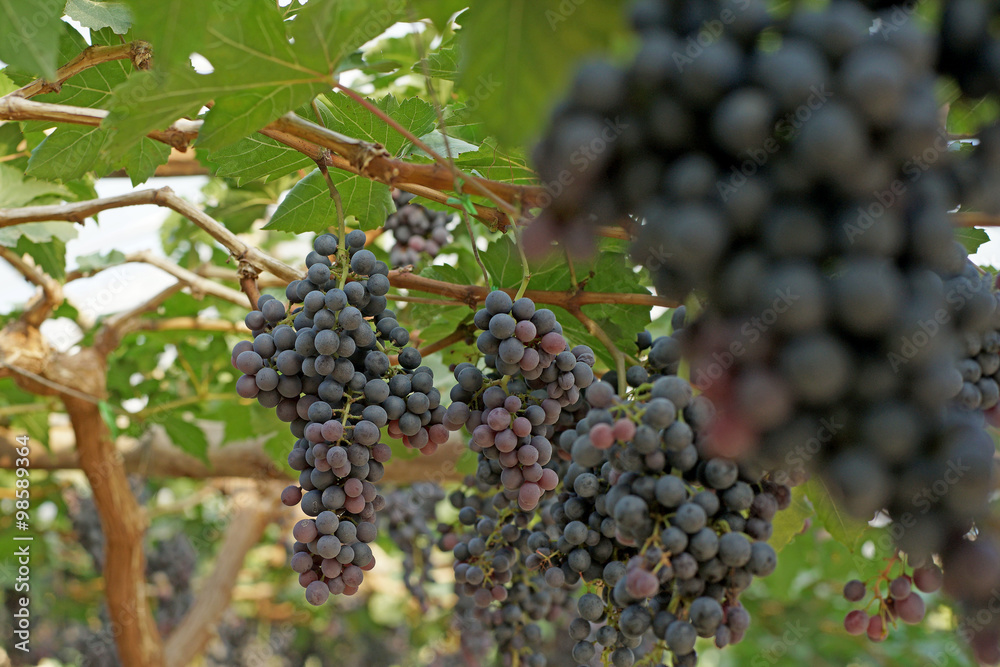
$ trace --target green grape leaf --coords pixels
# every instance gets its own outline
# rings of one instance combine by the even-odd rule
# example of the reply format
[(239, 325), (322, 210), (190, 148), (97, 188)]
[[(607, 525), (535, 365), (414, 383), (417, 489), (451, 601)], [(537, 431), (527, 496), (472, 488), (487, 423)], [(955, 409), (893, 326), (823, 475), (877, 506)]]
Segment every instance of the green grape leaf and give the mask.
[(773, 519), (773, 533), (769, 543), (779, 552), (793, 540), (795, 536), (802, 532), (806, 520), (814, 514), (813, 508), (807, 500), (803, 486), (792, 487), (792, 501), (788, 508), (779, 512)]
[(483, 178), (517, 184), (537, 184), (537, 177), (533, 170), (528, 166), (526, 158), (519, 152), (505, 150), (499, 147), (494, 139), (486, 139), (476, 152), (465, 152), (455, 160), (456, 166), (467, 172), (474, 171)]
[(71, 194), (65, 187), (59, 184), (23, 176), (22, 171), (0, 162), (0, 208), (12, 208), (26, 205), (36, 198), (51, 196), (70, 198)]
[[(66, 247), (65, 240), (56, 236), (51, 236), (44, 242), (32, 241), (27, 233), (19, 239), (15, 247), (15, 252), (22, 255), (27, 253), (43, 271), (55, 279), (62, 279), (65, 274), (65, 257)], [(32, 223), (42, 225), (68, 225), (72, 228), (71, 223)], [(72, 229), (74, 237), (77, 230)]]
[(507, 2), (474, 3), (458, 19), (462, 26), (458, 39), (461, 87), (477, 104), (477, 114), (491, 132), (507, 146), (521, 145), (537, 135), (554, 100), (567, 89), (572, 68), (584, 57), (596, 55), (620, 35), (625, 34), (623, 1), (606, 2), (570, 3), (560, 0), (511, 0)]
[(816, 476), (804, 485), (805, 494), (809, 501), (815, 509), (817, 519), (822, 527), (837, 541), (846, 547), (853, 553), (858, 547), (869, 527), (867, 523), (850, 516), (836, 505), (824, 481)]
[(453, 81), (458, 78), (458, 54), (455, 46), (449, 46), (430, 53), (426, 58), (413, 67), (413, 72), (420, 76), (429, 76), (434, 79), (441, 79)]
[(429, 18), (438, 29), (447, 27), (449, 19), (456, 13), (466, 8), (469, 4), (467, 0), (409, 0), (409, 6), (416, 16), (407, 15), (407, 19), (416, 18)]
[(973, 254), (977, 252), (979, 247), (990, 240), (989, 236), (985, 230), (980, 228), (954, 228), (954, 235), (955, 239), (960, 242), (969, 254)]
[(234, 179), (238, 187), (260, 178), (270, 181), (298, 170), (316, 165), (313, 161), (301, 153), (268, 137), (256, 134), (244, 138), (235, 143), (209, 153), (207, 157), (208, 161), (217, 165), (216, 175)]
[(104, 253), (97, 252), (77, 257), (76, 262), (78, 270), (85, 272), (95, 271), (101, 269), (121, 264), (125, 262), (125, 255), (121, 252), (117, 250), (112, 250)]
[[(316, 169), (293, 186), (274, 212), (265, 229), (296, 233), (325, 230), (328, 226), (336, 224), (336, 206), (323, 175)], [(345, 217), (354, 216), (363, 231), (381, 226), (394, 207), (388, 186), (354, 174), (332, 169), (330, 175), (341, 197)]]
[(65, 3), (61, 0), (0, 0), (0, 60), (35, 76), (40, 76), (50, 80), (54, 79), (58, 61), (58, 45), (65, 24), (61, 20)]
[(183, 451), (207, 464), (209, 463), (207, 454), (209, 445), (204, 430), (195, 423), (184, 420), (180, 414), (174, 413), (166, 416), (161, 422), (173, 444)]
[[(344, 0), (314, 3), (295, 10), (295, 21), (285, 21), (284, 11), (267, 2), (241, 3), (237, 6), (218, 0), (205, 12), (200, 4), (177, 8), (188, 20), (181, 21), (174, 17), (162, 26), (143, 19), (136, 23), (136, 35), (150, 40), (159, 54), (158, 40), (167, 43), (168, 64), (150, 77), (138, 77), (118, 90), (105, 127), (117, 129), (117, 141), (127, 146), (151, 130), (196, 112), (206, 101), (215, 100), (198, 135), (197, 145), (212, 150), (235, 142), (289, 110), (294, 109), (329, 87), (339, 59), (393, 23), (397, 14), (386, 0), (373, 3), (360, 0)], [(211, 63), (213, 72), (201, 76), (191, 72), (183, 56), (196, 51)], [(190, 39), (182, 34), (198, 23), (192, 32), (205, 34)]]
[(92, 30), (98, 30), (110, 27), (113, 32), (120, 35), (126, 33), (131, 26), (132, 16), (128, 5), (120, 2), (87, 0), (68, 0), (64, 12), (71, 18), (77, 21), (83, 26)]
[[(334, 118), (328, 128), (355, 138), (367, 140), (381, 144), (393, 156), (401, 156), (408, 143), (406, 139), (369, 111), (344, 94), (331, 94), (324, 97)], [(411, 133), (418, 137), (433, 131), (437, 118), (436, 113), (432, 105), (418, 98), (408, 98), (399, 103), (393, 95), (387, 95), (374, 102), (375, 106), (385, 113)]]
[[(117, 160), (110, 159), (105, 150), (112, 136), (106, 129), (78, 126), (64, 125), (58, 127), (41, 141), (34, 149), (28, 163), (27, 173), (38, 178), (68, 181), (78, 179), (90, 171), (100, 177), (115, 169), (124, 168), (128, 173), (134, 185), (143, 182), (153, 175), (157, 166), (166, 162), (169, 156), (169, 147), (159, 142), (143, 137), (134, 145), (125, 150)], [(38, 96), (38, 101), (96, 108), (100, 108), (109, 102), (114, 88), (124, 83), (134, 68), (128, 60), (116, 60), (86, 70), (65, 83), (59, 92)], [(63, 57), (67, 59), (87, 46), (78, 33), (67, 26), (68, 31), (59, 45)], [(120, 42), (120, 38), (108, 29), (92, 32), (93, 44), (106, 45)], [(40, 128), (48, 125), (39, 123)]]

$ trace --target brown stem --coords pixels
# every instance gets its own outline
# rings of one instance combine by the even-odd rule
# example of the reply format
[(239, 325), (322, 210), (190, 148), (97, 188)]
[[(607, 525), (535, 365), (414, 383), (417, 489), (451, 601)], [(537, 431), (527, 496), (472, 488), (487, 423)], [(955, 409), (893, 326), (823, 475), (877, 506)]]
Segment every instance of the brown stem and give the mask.
[(233, 322), (226, 320), (205, 319), (197, 317), (176, 317), (172, 318), (154, 319), (150, 318), (141, 320), (135, 325), (135, 330), (152, 331), (192, 330), (203, 331), (211, 331), (244, 335), (249, 335), (249, 331), (242, 322)]
[(77, 56), (56, 71), (56, 78), (52, 81), (38, 79), (12, 92), (11, 95), (26, 98), (45, 93), (59, 92), (63, 84), (69, 79), (85, 70), (102, 63), (125, 59), (131, 60), (137, 69), (148, 69), (152, 52), (149, 42), (139, 40), (123, 44), (107, 46), (93, 45), (86, 48)]
[[(267, 126), (258, 132), (300, 152), (317, 162), (321, 160), (328, 166), (356, 174), (362, 175), (360, 169), (352, 165), (348, 159), (324, 149), (317, 145), (292, 134)], [(400, 189), (461, 211), (462, 205), (448, 202), (449, 196), (437, 190), (414, 183), (394, 182), (394, 186)], [(493, 230), (504, 231), (510, 223), (508, 216), (499, 210), (476, 204), (476, 218)]]
[[(106, 110), (39, 102), (12, 95), (0, 97), (0, 120), (38, 120), (98, 127), (108, 114)], [(180, 119), (165, 130), (153, 130), (146, 136), (183, 151), (197, 138), (202, 121)]]
[[(613, 303), (629, 305), (675, 307), (679, 304), (673, 300), (649, 294), (629, 293), (607, 293), (583, 291), (570, 292), (535, 290), (526, 290), (523, 295), (538, 303), (557, 306), (570, 310), (580, 306), (604, 303)], [(402, 270), (392, 270), (389, 277), (393, 287), (417, 290), (449, 297), (474, 307), (477, 303), (482, 302), (490, 291), (488, 287), (473, 285), (457, 285), (420, 276)], [(514, 288), (502, 289), (513, 297), (518, 291)]]
[(958, 227), (1000, 227), (1000, 216), (990, 215), (985, 213), (975, 212), (961, 212), (951, 214), (953, 224)]
[(405, 128), (369, 101), (349, 88), (339, 83), (334, 83), (334, 87), (342, 92), (392, 128), (402, 136), (421, 149), (435, 161), (436, 165), (448, 170), (452, 176), (452, 183), (449, 189), (458, 190), (455, 184), (459, 179), (468, 184), (481, 195), (491, 200), (508, 214), (518, 217), (518, 212), (513, 206), (470, 175), (457, 168), (452, 160), (445, 159)]
[(144, 250), (127, 256), (125, 262), (138, 262), (151, 265), (177, 278), (180, 282), (189, 287), (195, 296), (210, 295), (240, 306), (244, 305), (245, 301), (244, 295), (237, 291), (214, 282), (184, 268), (165, 258), (154, 255), (149, 251)]
[(64, 299), (61, 285), (43, 272), (40, 268), (28, 263), (16, 252), (0, 245), (0, 259), (4, 260), (31, 282), (41, 288), (41, 293), (27, 308), (22, 317), (26, 324), (37, 328), (48, 318), (52, 311), (60, 305)]
[(147, 601), (145, 589), (145, 559), (142, 547), (145, 524), (144, 516), (130, 488), (124, 468), (98, 406), (64, 394), (62, 399), (70, 418), (75, 435), (81, 467), (89, 480), (105, 537), (104, 587), (111, 621), (118, 631), (116, 642), (121, 663), (130, 667), (159, 667), (164, 665), (162, 643)]

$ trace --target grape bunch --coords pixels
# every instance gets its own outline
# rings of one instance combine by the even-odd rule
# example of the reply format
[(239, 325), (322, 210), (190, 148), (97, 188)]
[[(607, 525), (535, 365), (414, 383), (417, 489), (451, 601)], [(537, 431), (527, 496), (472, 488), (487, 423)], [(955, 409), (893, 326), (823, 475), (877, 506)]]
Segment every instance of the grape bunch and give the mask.
[(531, 535), (552, 525), (552, 518), (544, 507), (534, 512), (517, 511), (502, 494), (495, 494), (493, 485), (469, 477), (463, 487), (449, 494), (449, 503), (459, 511), (456, 525), (442, 525), (439, 547), (454, 554), (455, 589), (459, 600), (455, 613), (464, 639), (486, 630), (492, 634), (505, 664), (511, 665), (516, 655), (520, 664), (542, 667), (548, 663), (541, 650), (542, 632), (536, 621), (557, 621), (564, 618), (574, 603), (569, 593), (574, 582), (542, 574), (542, 562), (550, 555), (534, 549)]
[(545, 389), (549, 397), (564, 405), (578, 403), (581, 391), (594, 381), (593, 366), (597, 359), (590, 348), (582, 345), (570, 349), (554, 313), (548, 309), (537, 309), (531, 299), (523, 297), (514, 302), (504, 291), (497, 290), (488, 293), (483, 308), (475, 313), (474, 323), (481, 332), (477, 339), (477, 347), (485, 356), (486, 365), (497, 370), (501, 375), (523, 378), (532, 389)]
[[(664, 376), (676, 375), (680, 365), (684, 343), (686, 310), (683, 305), (674, 310), (671, 318), (673, 329), (672, 334), (653, 338), (649, 332), (643, 331), (637, 337), (636, 344), (639, 364), (626, 367), (625, 381), (627, 386), (634, 389), (644, 384), (651, 383)], [(613, 387), (616, 393), (619, 391), (618, 372), (612, 369), (602, 376), (601, 380)]]
[(420, 604), (423, 610), (427, 611), (427, 594), (423, 584), (432, 581), (431, 548), (437, 540), (433, 530), (436, 503), (445, 497), (444, 491), (435, 483), (419, 482), (407, 488), (396, 490), (386, 495), (386, 507), (381, 516), (386, 523), (388, 536), (403, 554), (403, 582), (407, 589)]
[[(894, 625), (897, 619), (909, 625), (919, 624), (925, 616), (926, 606), (919, 592), (932, 593), (941, 588), (943, 580), (942, 570), (932, 563), (915, 568), (908, 575), (904, 564), (901, 573), (894, 577), (889, 574), (896, 563), (903, 563), (894, 556), (886, 569), (877, 576), (872, 583), (872, 599), (864, 608), (852, 610), (845, 616), (844, 625), (847, 632), (853, 635), (866, 634), (872, 642), (881, 642), (887, 637), (890, 625)], [(856, 603), (863, 601), (868, 593), (868, 586), (860, 580), (851, 580), (844, 585), (843, 597), (849, 602)], [(873, 604), (877, 604), (877, 609), (870, 615), (867, 610)], [(884, 584), (886, 591), (884, 596), (881, 589)]]
[[(994, 408), (1000, 400), (1000, 305), (998, 305), (990, 317), (963, 329), (963, 343), (962, 356), (957, 367), (963, 381), (954, 402), (961, 408), (972, 411), (978, 410), (985, 411)], [(962, 275), (954, 278), (952, 290), (957, 294), (959, 285), (964, 287), (965, 298), (990, 299), (997, 300), (998, 296), (991, 291), (993, 276), (980, 276), (976, 267), (968, 261)], [(963, 315), (960, 309), (953, 314), (957, 317)]]
[(577, 580), (602, 584), (595, 593), (587, 593), (578, 600), (578, 618), (570, 624), (570, 636), (577, 641), (572, 658), (585, 665), (600, 653), (605, 664), (630, 666), (643, 639), (650, 633), (674, 655), (674, 665), (696, 665), (695, 642), (698, 636), (714, 638), (718, 647), (741, 641), (750, 621), (738, 599), (755, 576), (768, 576), (776, 567), (776, 553), (767, 543), (773, 531), (773, 516), (791, 503), (790, 489), (751, 467), (711, 455), (708, 430), (713, 408), (704, 396), (695, 396), (687, 381), (673, 375), (665, 375), (630, 389), (626, 396), (618, 396), (614, 387), (600, 380), (586, 390), (587, 410), (575, 426), (561, 432), (559, 448), (571, 452), (572, 460), (564, 477), (562, 490), (550, 510), (555, 529), (533, 532), (527, 544), (538, 553), (559, 554), (549, 561), (544, 577), (551, 583)]
[[(279, 419), (289, 423), (295, 442), (288, 456), (289, 467), (299, 472), (298, 483), (285, 488), (280, 499), (288, 506), (300, 505), (307, 517), (294, 526), (291, 565), (311, 604), (321, 605), (333, 594), (354, 594), (375, 561), (369, 544), (377, 537), (375, 514), (386, 505), (375, 485), (382, 477), (392, 449), (381, 440), (381, 429), (428, 454), (437, 444), (444, 414), (430, 369), (421, 365), (421, 353), (407, 345), (410, 336), (387, 307), (388, 267), (365, 248), (365, 233), (356, 230), (347, 235), (344, 248), (333, 234), (318, 235), (306, 260), (307, 274), (303, 279), (291, 282), (286, 289), (290, 310), (272, 296), (264, 294), (246, 320), (255, 340), (238, 342), (233, 351), (232, 365), (245, 374), (236, 383), (237, 394), (274, 408)], [(390, 363), (390, 351), (398, 351), (398, 366)]]
[(447, 227), (453, 218), (443, 211), (430, 210), (421, 205), (409, 203), (412, 196), (395, 190), (393, 197), (398, 209), (386, 219), (384, 229), (392, 232), (395, 243), (390, 251), (390, 261), (394, 267), (400, 267), (418, 264), (423, 254), (433, 259), (439, 254), (440, 250), (451, 242), (451, 235)]
[(455, 384), (450, 393), (451, 402), (444, 417), (447, 429), (457, 430), (465, 426), (471, 434), (469, 447), (480, 455), (477, 478), (484, 483), (501, 484), (510, 499), (516, 498), (521, 510), (535, 509), (544, 493), (556, 489), (559, 477), (552, 463), (553, 448), (551, 439), (564, 412), (571, 413), (582, 401), (580, 390), (593, 383), (595, 355), (588, 346), (570, 348), (552, 311), (538, 308), (529, 298), (520, 298), (515, 302), (504, 291), (493, 291), (486, 296), (484, 309), (477, 311), (474, 320), (481, 331), (476, 344), (485, 357), (486, 373), (465, 361), (454, 368)]
[[(966, 532), (985, 511), (992, 449), (978, 424), (946, 410), (954, 395), (960, 334), (996, 309), (994, 300), (968, 299), (957, 318), (934, 318), (949, 311), (950, 291), (967, 260), (955, 251), (948, 212), (958, 203), (950, 156), (936, 147), (942, 131), (935, 92), (934, 41), (910, 20), (874, 36), (871, 27), (892, 17), (847, 0), (815, 8), (799, 6), (777, 21), (762, 2), (743, 2), (729, 25), (694, 58), (676, 58), (682, 44), (733, 2), (667, 3), (649, 0), (634, 5), (633, 22), (642, 43), (633, 62), (623, 70), (604, 63), (581, 68), (567, 101), (559, 107), (535, 157), (542, 180), (549, 182), (568, 169), (575, 177), (549, 207), (537, 232), (545, 238), (592, 234), (593, 227), (633, 215), (634, 256), (651, 268), (659, 293), (681, 300), (697, 290), (707, 305), (686, 336), (694, 381), (716, 404), (715, 454), (754, 459), (754, 465), (797, 479), (821, 470), (837, 501), (851, 514), (867, 519), (879, 510), (916, 517), (916, 525), (903, 533), (899, 546), (911, 556), (940, 552), (953, 534)], [(911, 500), (960, 458), (984, 473), (923, 511)], [(599, 139), (601, 148), (581, 173), (572, 160)], [(776, 49), (758, 38), (765, 28), (781, 39)], [(920, 178), (912, 178), (914, 156), (933, 154), (922, 163)], [(796, 456), (805, 443), (817, 443), (808, 457)]]

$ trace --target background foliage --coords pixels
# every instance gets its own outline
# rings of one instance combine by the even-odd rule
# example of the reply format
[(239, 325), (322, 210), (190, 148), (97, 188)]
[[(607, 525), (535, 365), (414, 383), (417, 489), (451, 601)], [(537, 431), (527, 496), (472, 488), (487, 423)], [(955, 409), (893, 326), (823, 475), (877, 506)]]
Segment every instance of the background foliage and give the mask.
[[(529, 148), (576, 63), (593, 55), (626, 54), (634, 47), (622, 19), (624, 3), (557, 0), (466, 3), (449, 0), (315, 0), (278, 6), (266, 0), (0, 2), (0, 95), (46, 76), (91, 45), (114, 46), (140, 38), (154, 45), (153, 68), (139, 71), (128, 59), (101, 63), (33, 100), (109, 111), (99, 127), (36, 120), (0, 123), (0, 208), (94, 199), (98, 179), (126, 175), (135, 186), (145, 182), (171, 157), (170, 147), (145, 136), (184, 117), (203, 121), (193, 153), (206, 172), (200, 201), (206, 212), (254, 244), (298, 266), (310, 235), (335, 228), (335, 209), (325, 181), (312, 159), (255, 131), (290, 110), (350, 137), (382, 144), (391, 156), (430, 165), (429, 155), (329, 84), (332, 73), (371, 100), (389, 117), (470, 174), (517, 184), (534, 183)], [(339, 664), (475, 664), (479, 657), (461, 653), (448, 613), (452, 600), (443, 554), (430, 595), (440, 604), (425, 614), (399, 584), (398, 549), (383, 534), (377, 575), (361, 595), (318, 609), (307, 608), (285, 564), (291, 537), (283, 527), (273, 524), (247, 559), (235, 595), (203, 664), (320, 665), (336, 654)], [(851, 524), (836, 512), (821, 488), (809, 486), (777, 525), (782, 563), (773, 577), (757, 583), (744, 599), (755, 620), (746, 642), (721, 654), (706, 650), (705, 665), (970, 665), (950, 630), (956, 622), (949, 607), (934, 597), (926, 626), (897, 631), (879, 646), (843, 633), (840, 587), (848, 578), (873, 574), (887, 544), (876, 528)], [(156, 330), (153, 324), (127, 336), (109, 358), (108, 396), (101, 410), (115, 435), (143, 439), (162, 429), (175, 446), (203, 460), (211, 445), (256, 438), (279, 465), (289, 442), (283, 424), (255, 403), (236, 398), (228, 351), (244, 331)], [(99, 543), (86, 479), (77, 471), (33, 474), (40, 573), (35, 600), (37, 658), (59, 664), (114, 664), (113, 645), (93, 543)], [(153, 519), (146, 540), (151, 555), (192, 548), (195, 582), (207, 572), (231, 513), (225, 481), (136, 477), (134, 488)], [(650, 293), (646, 269), (632, 267), (626, 242), (606, 238), (590, 262), (556, 255), (531, 262), (531, 289), (631, 293)], [(66, 222), (39, 222), (0, 229), (0, 245), (30, 258), (52, 278), (74, 282), (127, 261), (117, 249), (65, 261), (79, 228)], [(229, 287), (237, 287), (229, 254), (188, 220), (172, 212), (149, 244), (181, 267), (209, 275), (225, 269)], [(54, 400), (29, 394), (8, 379), (0, 380), (0, 426), (46, 447), (68, 427)], [(350, 227), (377, 231), (393, 208), (389, 187), (359, 175), (332, 169)], [(582, 308), (628, 354), (639, 331), (667, 332), (669, 311), (606, 302)], [(443, 338), (472, 321), (466, 304), (398, 304), (399, 319), (426, 344)], [(436, 261), (414, 269), (419, 275), (461, 285), (482, 282), (470, 235), (456, 217), (452, 243)], [(142, 317), (151, 322), (183, 318), (241, 321), (245, 308), (216, 297), (185, 289)], [(523, 277), (512, 237), (474, 225), (491, 287), (517, 287)], [(63, 345), (89, 345), (115, 304), (98, 312), (67, 301), (51, 315), (74, 333)], [(161, 632), (168, 632), (188, 598), (170, 580), (149, 572)], [(605, 368), (614, 366), (608, 349), (568, 312), (554, 308), (571, 341), (593, 346)], [(988, 104), (952, 110), (948, 128), (959, 134), (999, 111)], [(10, 545), (12, 473), (0, 470), (0, 542)], [(476, 356), (470, 340), (461, 340), (431, 359), (439, 378), (448, 379), (445, 365)], [(966, 230), (962, 239), (973, 250), (988, 237), (980, 230)], [(0, 577), (8, 602), (13, 570), (5, 564)], [(23, 313), (15, 307), (0, 320), (9, 325)], [(459, 471), (471, 471), (474, 457), (460, 458)], [(387, 262), (386, 238), (372, 247)], [(466, 194), (467, 202), (490, 206), (486, 198)], [(450, 508), (440, 507), (438, 519), (452, 519)], [(413, 454), (397, 450), (395, 465)], [(455, 209), (421, 199), (428, 208)]]

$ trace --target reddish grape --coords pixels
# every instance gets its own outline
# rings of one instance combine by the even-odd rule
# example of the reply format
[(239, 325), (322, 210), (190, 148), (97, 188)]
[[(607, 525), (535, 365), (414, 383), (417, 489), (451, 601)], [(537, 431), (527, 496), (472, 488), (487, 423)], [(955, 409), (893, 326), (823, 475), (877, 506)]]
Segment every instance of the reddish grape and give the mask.
[(925, 615), (925, 604), (921, 596), (917, 593), (911, 593), (907, 596), (896, 600), (895, 607), (897, 614), (902, 621), (908, 624), (916, 624), (921, 622)]
[(868, 615), (862, 610), (853, 610), (846, 615), (844, 622), (845, 630), (852, 635), (860, 635), (865, 633), (869, 624)]
[(590, 433), (590, 440), (594, 447), (598, 449), (606, 449), (610, 448), (614, 441), (613, 431), (611, 426), (604, 423), (600, 423), (591, 428)]
[(616, 440), (623, 442), (630, 441), (635, 436), (636, 430), (636, 424), (630, 419), (624, 418), (626, 419), (619, 419), (614, 425), (612, 431)]
[(868, 638), (874, 642), (880, 642), (884, 640), (887, 633), (882, 618), (878, 615), (874, 615), (869, 618), (866, 630)]
[(934, 564), (929, 566), (915, 569), (913, 573), (913, 583), (919, 591), (926, 593), (930, 593), (938, 591), (941, 587), (943, 580), (943, 574), (941, 569)]
[(866, 594), (866, 587), (864, 583), (859, 580), (851, 580), (845, 584), (843, 591), (843, 595), (846, 600), (852, 602), (857, 602), (863, 599)]

